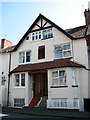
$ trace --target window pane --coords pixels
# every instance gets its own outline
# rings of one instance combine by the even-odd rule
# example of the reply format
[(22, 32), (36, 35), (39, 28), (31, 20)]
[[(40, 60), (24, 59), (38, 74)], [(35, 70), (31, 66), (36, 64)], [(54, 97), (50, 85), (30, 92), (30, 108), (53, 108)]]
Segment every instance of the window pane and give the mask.
[(46, 38), (47, 38), (47, 30), (44, 30), (43, 33), (43, 39)]
[(54, 37), (53, 36), (51, 27), (49, 30), (48, 28), (48, 38)]
[(59, 77), (64, 77), (65, 75), (65, 71), (59, 71)]
[(30, 62), (30, 51), (28, 52), (26, 52), (26, 62)]
[(66, 81), (65, 77), (61, 77), (60, 79), (59, 77), (59, 84), (62, 85), (66, 85)]
[(15, 76), (15, 86), (19, 86), (19, 74), (18, 74), (16, 75)]
[(24, 63), (25, 61), (25, 54), (26, 53), (22, 52), (20, 53), (19, 54), (19, 63)]
[(54, 79), (52, 81), (52, 85), (58, 85), (58, 78)]
[(63, 57), (67, 57), (71, 56), (71, 51), (64, 51), (63, 53)]
[(52, 71), (52, 77), (58, 77), (58, 71), (54, 71), (53, 73)]
[(21, 86), (25, 86), (25, 74), (21, 74)]
[(76, 70), (72, 69), (72, 85), (76, 85), (76, 78), (75, 71)]

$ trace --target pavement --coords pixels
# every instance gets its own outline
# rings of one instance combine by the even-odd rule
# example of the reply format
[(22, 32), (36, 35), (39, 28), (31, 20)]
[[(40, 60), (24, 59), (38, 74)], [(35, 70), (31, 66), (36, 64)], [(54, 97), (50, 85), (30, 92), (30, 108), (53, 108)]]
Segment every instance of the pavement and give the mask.
[(60, 117), (76, 118), (81, 118), (90, 119), (90, 112), (81, 112), (77, 110), (68, 110), (64, 109), (66, 110), (54, 109), (49, 109), (35, 108), (17, 108), (9, 107), (5, 106), (7, 107), (2, 107), (2, 113), (8, 112), (15, 113), (25, 114), (30, 115), (45, 116)]

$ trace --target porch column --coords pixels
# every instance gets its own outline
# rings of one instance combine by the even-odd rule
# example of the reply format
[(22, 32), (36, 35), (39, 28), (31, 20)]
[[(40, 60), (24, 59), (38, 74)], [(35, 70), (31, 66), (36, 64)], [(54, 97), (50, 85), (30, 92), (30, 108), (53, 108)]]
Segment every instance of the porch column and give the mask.
[(28, 99), (29, 95), (28, 97), (29, 92), (28, 94), (29, 81), (29, 78), (28, 73), (25, 73), (25, 105), (26, 107), (29, 103)]
[(42, 97), (43, 95), (43, 83), (44, 75), (42, 74), (40, 74), (40, 91)]

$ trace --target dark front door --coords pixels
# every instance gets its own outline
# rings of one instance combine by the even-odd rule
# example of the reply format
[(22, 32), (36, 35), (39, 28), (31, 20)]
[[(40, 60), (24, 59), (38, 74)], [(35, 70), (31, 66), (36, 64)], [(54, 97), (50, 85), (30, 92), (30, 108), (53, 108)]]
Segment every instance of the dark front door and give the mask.
[(33, 88), (34, 96), (36, 96), (36, 95), (40, 94), (40, 74), (34, 74), (33, 77)]
[(48, 88), (47, 77), (47, 73), (40, 73), (36, 74), (33, 74), (33, 89), (34, 97), (39, 94), (41, 95), (39, 96), (46, 96), (48, 93)]

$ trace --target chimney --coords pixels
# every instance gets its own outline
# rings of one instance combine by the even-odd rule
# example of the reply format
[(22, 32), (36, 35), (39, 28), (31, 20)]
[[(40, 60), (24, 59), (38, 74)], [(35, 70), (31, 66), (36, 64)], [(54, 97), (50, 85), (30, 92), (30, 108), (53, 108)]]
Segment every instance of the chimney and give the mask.
[(86, 25), (87, 27), (90, 23), (90, 0), (88, 3), (88, 10), (85, 9), (85, 13), (84, 11), (85, 17)]
[(1, 40), (1, 49), (7, 47), (14, 45), (13, 44), (13, 43), (9, 41), (4, 38), (4, 39)]

